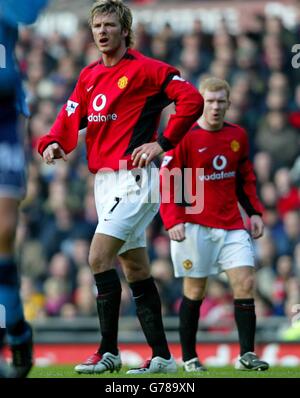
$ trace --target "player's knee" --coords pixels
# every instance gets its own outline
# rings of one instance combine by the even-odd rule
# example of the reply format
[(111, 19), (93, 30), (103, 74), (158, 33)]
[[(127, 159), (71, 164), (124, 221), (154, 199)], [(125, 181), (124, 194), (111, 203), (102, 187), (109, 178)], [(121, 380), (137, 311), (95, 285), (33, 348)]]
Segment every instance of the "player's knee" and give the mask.
[(147, 264), (138, 263), (134, 261), (126, 261), (126, 264), (124, 264), (123, 268), (126, 279), (129, 283), (141, 280), (144, 280), (150, 277), (150, 272), (149, 267), (145, 265)]
[(88, 259), (90, 266), (92, 269), (94, 273), (98, 273), (106, 271), (112, 268), (112, 258), (108, 256), (103, 252), (103, 253), (98, 252), (98, 253), (91, 251), (89, 254), (89, 259)]
[(12, 217), (5, 219), (1, 220), (0, 227), (0, 241), (1, 245), (5, 248), (7, 248), (13, 245), (16, 231), (17, 219)]
[(184, 291), (184, 296), (191, 300), (202, 300), (205, 294), (205, 288), (201, 286), (193, 286), (186, 289)]
[(204, 298), (206, 289), (206, 282), (207, 282), (206, 278), (200, 278), (196, 279), (192, 278), (184, 278), (183, 285), (183, 292), (184, 296), (191, 300), (201, 300)]
[(235, 289), (234, 296), (237, 298), (244, 298), (253, 297), (254, 287), (255, 282), (254, 277), (254, 275), (248, 275), (248, 276), (239, 281), (236, 285), (234, 291)]

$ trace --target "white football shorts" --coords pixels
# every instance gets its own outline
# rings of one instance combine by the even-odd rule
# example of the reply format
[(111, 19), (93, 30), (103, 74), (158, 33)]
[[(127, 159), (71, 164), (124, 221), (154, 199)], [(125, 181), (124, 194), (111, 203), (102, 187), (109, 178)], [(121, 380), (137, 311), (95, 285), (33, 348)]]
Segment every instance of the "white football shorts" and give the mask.
[(101, 171), (96, 174), (94, 188), (95, 200), (98, 217), (98, 224), (95, 232), (112, 236), (125, 241), (118, 254), (123, 253), (131, 249), (142, 247), (146, 247), (146, 235), (145, 231), (158, 211), (160, 202), (159, 197), (159, 170), (152, 163), (148, 167), (142, 168), (136, 168), (132, 170), (122, 170), (105, 172)]
[(185, 223), (185, 232), (186, 238), (183, 242), (171, 241), (171, 255), (174, 268), (175, 277), (181, 277), (202, 278), (217, 274), (229, 269), (244, 266), (250, 266), (254, 267), (254, 253), (251, 239), (249, 233), (245, 230), (227, 230), (202, 226), (197, 224)]

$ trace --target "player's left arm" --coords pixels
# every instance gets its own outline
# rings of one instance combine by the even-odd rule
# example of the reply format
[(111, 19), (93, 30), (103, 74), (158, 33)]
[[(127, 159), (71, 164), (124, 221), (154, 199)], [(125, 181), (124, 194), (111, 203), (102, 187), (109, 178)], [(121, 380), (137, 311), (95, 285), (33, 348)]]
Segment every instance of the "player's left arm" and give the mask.
[(134, 166), (142, 167), (149, 164), (157, 156), (164, 152), (174, 148), (180, 141), (194, 123), (201, 115), (203, 111), (204, 100), (200, 93), (188, 82), (181, 78), (179, 73), (176, 69), (171, 67), (161, 66), (157, 71), (154, 83), (161, 88), (168, 99), (170, 103), (175, 102), (175, 114), (171, 115), (165, 130), (163, 134), (158, 138), (157, 142), (144, 144), (134, 150), (132, 154), (132, 158)]
[(264, 223), (261, 216), (259, 215), (252, 215), (250, 218), (251, 236), (255, 239), (257, 239), (263, 236), (264, 230)]
[(177, 75), (173, 75), (170, 79), (164, 90), (165, 93), (170, 100), (175, 103), (175, 113), (170, 116), (169, 120), (164, 132), (158, 139), (158, 141), (164, 151), (174, 148), (181, 140), (197, 119), (202, 115), (204, 103), (203, 97), (194, 86)]
[(238, 200), (250, 218), (252, 237), (256, 239), (263, 235), (264, 225), (262, 218), (263, 211), (263, 207), (257, 195), (256, 182), (256, 178), (252, 164), (249, 158), (249, 144), (247, 134), (244, 130), (241, 145), (241, 155), (237, 171), (236, 182), (236, 189)]

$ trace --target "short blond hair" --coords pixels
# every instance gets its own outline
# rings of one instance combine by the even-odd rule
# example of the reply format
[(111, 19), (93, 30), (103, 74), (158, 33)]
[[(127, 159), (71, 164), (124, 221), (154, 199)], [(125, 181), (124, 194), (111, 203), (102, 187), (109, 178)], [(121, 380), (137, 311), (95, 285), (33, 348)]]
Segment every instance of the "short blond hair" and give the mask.
[(221, 90), (225, 90), (227, 94), (227, 98), (229, 99), (230, 93), (230, 86), (228, 82), (224, 80), (214, 77), (210, 77), (202, 81), (199, 87), (199, 90), (202, 96), (206, 90), (214, 92), (217, 91)]
[(122, 0), (97, 0), (93, 5), (90, 11), (89, 23), (91, 27), (93, 22), (94, 17), (98, 14), (111, 14), (115, 13), (117, 16), (121, 25), (122, 31), (127, 29), (128, 33), (125, 42), (127, 47), (133, 46), (133, 37), (132, 24), (133, 20), (131, 11), (129, 7), (122, 2)]

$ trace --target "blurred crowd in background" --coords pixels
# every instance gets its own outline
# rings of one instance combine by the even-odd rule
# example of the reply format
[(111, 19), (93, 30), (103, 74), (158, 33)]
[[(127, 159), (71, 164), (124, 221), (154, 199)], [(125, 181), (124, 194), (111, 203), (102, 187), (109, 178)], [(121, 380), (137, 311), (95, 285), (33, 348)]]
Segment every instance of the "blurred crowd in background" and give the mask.
[[(168, 24), (154, 37), (143, 23), (136, 26), (135, 48), (145, 54), (175, 65), (181, 72), (183, 77), (198, 87), (201, 80), (211, 75), (227, 80), (231, 86), (231, 107), (227, 114), (227, 120), (243, 125), (248, 131), (251, 149), (251, 156), (257, 176), (258, 193), (265, 207), (265, 236), (254, 243), (257, 260), (256, 310), (258, 318), (272, 316), (290, 317), (294, 305), (300, 302), (300, 69), (293, 69), (291, 62), (291, 47), (300, 41), (300, 23), (292, 32), (284, 28), (279, 18), (257, 15), (253, 29), (234, 36), (230, 35), (224, 22), (212, 34), (204, 33), (200, 21), (195, 20), (189, 33), (178, 36)], [(57, 316), (68, 318), (96, 315), (94, 282), (87, 262), (89, 246), (97, 223), (93, 194), (93, 175), (87, 170), (84, 137), (80, 137), (77, 150), (68, 156), (68, 162), (59, 161), (53, 166), (44, 165), (35, 149), (38, 138), (49, 130), (58, 112), (74, 88), (78, 74), (83, 67), (99, 58), (87, 24), (82, 23), (76, 34), (68, 38), (54, 33), (45, 38), (37, 35), (33, 29), (22, 29), (17, 51), (28, 92), (32, 115), (29, 122), (28, 147), (29, 166), (27, 195), (21, 206), (21, 213), (17, 236), (17, 246), (22, 269), (22, 292), (28, 320)], [(181, 281), (174, 279), (170, 257), (169, 240), (158, 215), (148, 229), (148, 240), (152, 271), (160, 291), (164, 315), (177, 316), (181, 297)], [(201, 315), (211, 326), (212, 331), (217, 328), (219, 321), (233, 320), (232, 296), (225, 277), (211, 278), (205, 301), (201, 308)], [(122, 281), (122, 298), (121, 315), (135, 315), (135, 309), (131, 294), (120, 270)], [(169, 107), (162, 120), (162, 130), (173, 107)]]

